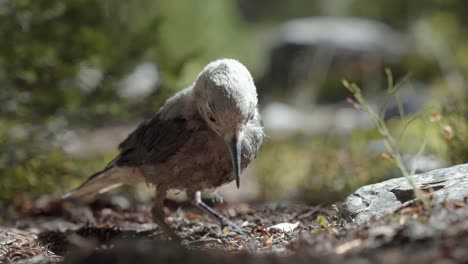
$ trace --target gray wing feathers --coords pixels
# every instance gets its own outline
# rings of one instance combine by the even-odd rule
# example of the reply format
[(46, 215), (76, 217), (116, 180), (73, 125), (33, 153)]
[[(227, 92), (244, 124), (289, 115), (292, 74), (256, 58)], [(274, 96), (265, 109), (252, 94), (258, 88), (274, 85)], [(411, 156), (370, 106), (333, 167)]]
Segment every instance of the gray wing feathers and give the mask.
[(127, 168), (111, 167), (113, 168), (107, 168), (100, 172), (96, 173), (90, 177), (80, 186), (74, 190), (64, 195), (62, 198), (90, 198), (95, 195), (99, 193), (103, 193), (120, 186), (125, 184), (132, 185), (140, 182), (144, 180), (143, 176), (138, 170)]
[(155, 163), (163, 161), (173, 154), (186, 142), (193, 131), (188, 129), (187, 128), (187, 120), (180, 117), (168, 120), (161, 120), (160, 114), (158, 114), (150, 120), (144, 122), (119, 145), (120, 154), (113, 163), (119, 166), (136, 166), (144, 164)]
[(187, 129), (187, 120), (182, 118), (175, 118), (168, 120), (161, 120), (159, 112), (155, 117), (142, 123), (119, 145), (120, 153), (115, 159), (108, 164), (104, 170), (94, 174), (88, 178), (88, 180), (75, 190), (63, 196), (63, 198), (73, 197), (82, 198), (104, 192), (124, 184), (131, 185), (146, 180), (137, 166), (145, 164), (154, 163), (163, 161), (175, 153), (187, 140), (193, 131)]

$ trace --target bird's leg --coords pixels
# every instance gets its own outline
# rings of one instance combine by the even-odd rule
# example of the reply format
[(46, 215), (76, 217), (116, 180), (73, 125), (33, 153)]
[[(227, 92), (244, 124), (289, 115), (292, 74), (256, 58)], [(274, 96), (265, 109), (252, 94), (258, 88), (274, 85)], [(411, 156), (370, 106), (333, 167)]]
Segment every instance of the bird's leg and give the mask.
[(227, 226), (234, 231), (241, 234), (246, 233), (245, 229), (236, 225), (229, 220), (224, 216), (218, 212), (213, 209), (201, 200), (201, 193), (200, 191), (196, 191), (194, 195), (194, 202), (195, 206), (206, 212), (210, 214), (220, 221), (221, 225), (223, 226)]
[(156, 194), (156, 198), (151, 210), (153, 220), (158, 226), (163, 233), (164, 234), (169, 238), (174, 241), (179, 242), (181, 241), (181, 238), (175, 233), (174, 229), (169, 226), (165, 221), (164, 205), (165, 191), (166, 190), (161, 190), (157, 189)]

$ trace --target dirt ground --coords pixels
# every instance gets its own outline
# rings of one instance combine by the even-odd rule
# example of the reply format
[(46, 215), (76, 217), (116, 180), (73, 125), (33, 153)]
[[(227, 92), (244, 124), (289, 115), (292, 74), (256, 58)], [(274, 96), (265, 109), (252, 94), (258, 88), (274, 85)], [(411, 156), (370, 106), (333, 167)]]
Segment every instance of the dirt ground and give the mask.
[[(248, 263), (309, 263), (314, 260), (323, 263), (457, 263), (468, 262), (468, 200), (437, 205), (430, 215), (417, 201), (388, 216), (364, 225), (358, 226), (343, 221), (340, 216), (340, 205), (316, 206), (289, 203), (249, 204), (244, 203), (215, 205), (217, 209), (238, 225), (249, 231), (245, 234), (237, 234), (226, 228), (222, 228), (216, 220), (185, 204), (168, 203), (166, 212), (167, 220), (183, 240), (182, 245), (165, 240), (151, 219), (150, 205), (122, 196), (103, 196), (89, 205), (77, 203), (58, 201), (46, 197), (33, 201), (24, 197), (18, 199), (2, 215), (0, 221), (0, 262), (33, 263), (63, 262), (68, 263), (144, 263), (171, 262), (238, 263), (242, 261)], [(286, 230), (268, 228), (281, 223), (286, 224)], [(297, 229), (290, 225), (298, 223)]]

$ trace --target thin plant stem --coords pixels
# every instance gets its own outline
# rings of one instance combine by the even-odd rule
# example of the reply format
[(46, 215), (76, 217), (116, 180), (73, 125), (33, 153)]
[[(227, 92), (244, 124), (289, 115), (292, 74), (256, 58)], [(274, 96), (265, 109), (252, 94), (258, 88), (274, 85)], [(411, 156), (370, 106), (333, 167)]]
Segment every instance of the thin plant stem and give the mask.
[[(343, 84), (347, 89), (351, 91), (358, 102), (360, 107), (359, 108), (365, 111), (370, 117), (379, 132), (383, 137), (385, 141), (385, 146), (390, 155), (398, 168), (401, 172), (403, 176), (408, 182), (412, 188), (417, 199), (418, 199), (422, 202), (430, 214), (432, 212), (432, 208), (430, 202), (423, 196), (421, 194), (413, 179), (405, 166), (399, 153), (398, 145), (391, 134), (381, 114), (377, 114), (370, 106), (362, 95), (361, 90), (355, 83), (350, 83), (343, 79)], [(390, 71), (386, 71), (388, 79), (388, 97), (392, 96), (401, 86), (402, 82), (400, 81), (397, 85), (399, 87), (393, 86), (393, 78)], [(384, 110), (379, 113), (385, 112), (385, 108)]]

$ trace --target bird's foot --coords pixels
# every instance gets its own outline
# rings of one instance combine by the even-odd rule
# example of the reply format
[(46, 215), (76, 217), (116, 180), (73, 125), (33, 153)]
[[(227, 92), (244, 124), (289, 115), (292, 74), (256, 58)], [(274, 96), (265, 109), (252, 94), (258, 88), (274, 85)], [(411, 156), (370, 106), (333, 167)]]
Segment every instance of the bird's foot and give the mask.
[(223, 197), (216, 193), (214, 193), (212, 197), (211, 198), (211, 199), (213, 203), (217, 203), (222, 204), (223, 202)]
[(247, 233), (247, 230), (241, 227), (240, 227), (233, 223), (221, 214), (210, 207), (202, 201), (201, 197), (201, 193), (202, 192), (198, 191), (195, 194), (195, 205), (201, 209), (207, 212), (213, 216), (220, 221), (221, 225), (224, 227), (228, 227), (233, 231), (239, 234), (243, 234)]

